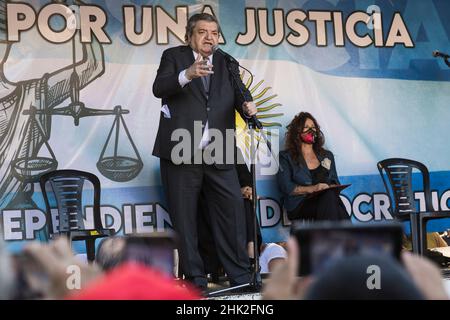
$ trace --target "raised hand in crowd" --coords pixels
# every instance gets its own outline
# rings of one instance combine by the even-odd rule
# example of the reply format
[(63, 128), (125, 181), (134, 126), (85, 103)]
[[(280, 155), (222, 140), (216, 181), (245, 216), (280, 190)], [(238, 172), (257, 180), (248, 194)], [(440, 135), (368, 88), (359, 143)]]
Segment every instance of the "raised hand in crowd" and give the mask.
[(281, 262), (276, 266), (263, 290), (263, 299), (270, 300), (302, 300), (304, 297), (307, 290), (313, 281), (313, 277), (312, 276), (300, 278), (297, 276), (299, 265), (299, 250), (297, 241), (294, 238), (290, 238), (287, 243), (288, 258), (284, 261)]
[[(402, 253), (403, 267), (391, 259), (385, 259), (381, 257), (364, 258), (364, 256), (344, 257), (327, 270), (319, 276), (311, 276), (300, 278), (297, 275), (299, 263), (299, 253), (297, 241), (291, 237), (288, 243), (288, 258), (275, 269), (263, 291), (263, 298), (273, 300), (330, 299), (412, 299), (445, 300), (449, 299), (443, 284), (443, 280), (438, 268), (425, 258), (406, 252)], [(366, 287), (366, 274), (361, 275), (360, 271), (365, 270), (364, 263), (373, 261), (380, 262), (382, 284), (379, 290), (371, 290)], [(343, 286), (348, 286), (349, 290), (345, 292), (341, 291)], [(360, 265), (350, 266), (352, 262)]]
[(101, 271), (96, 265), (84, 263), (75, 257), (66, 238), (62, 237), (48, 244), (44, 244), (37, 242), (32, 242), (24, 248), (24, 254), (28, 255), (29, 259), (33, 260), (39, 270), (39, 273), (27, 275), (28, 283), (36, 289), (41, 291), (44, 298), (53, 299), (61, 299), (84, 288), (88, 283), (102, 275)]
[(430, 261), (426, 258), (414, 255), (407, 251), (402, 251), (402, 260), (406, 269), (412, 277), (412, 279), (416, 285), (428, 300), (448, 300), (449, 298), (445, 290), (439, 269)]

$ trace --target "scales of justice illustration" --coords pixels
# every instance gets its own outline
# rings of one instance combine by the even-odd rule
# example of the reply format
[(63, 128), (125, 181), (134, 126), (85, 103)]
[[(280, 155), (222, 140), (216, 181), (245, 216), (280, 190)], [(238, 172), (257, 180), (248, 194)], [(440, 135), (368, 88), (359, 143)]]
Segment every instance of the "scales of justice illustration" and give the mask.
[[(80, 99), (80, 78), (76, 70), (76, 45), (74, 36), (72, 40), (72, 47), (73, 69), (70, 79), (70, 104), (64, 107), (45, 110), (40, 110), (32, 106), (21, 114), (29, 116), (20, 145), (26, 151), (11, 162), (12, 172), (16, 178), (24, 183), (36, 183), (43, 174), (56, 170), (58, 166), (58, 161), (49, 143), (50, 136), (46, 137), (45, 131), (37, 117), (42, 115), (49, 116), (66, 116), (73, 117), (75, 126), (79, 126), (80, 118), (102, 116), (114, 116), (114, 121), (102, 149), (96, 165), (101, 175), (114, 182), (125, 182), (133, 180), (141, 171), (143, 167), (143, 162), (136, 146), (132, 138), (123, 116), (129, 114), (129, 110), (123, 109), (120, 105), (110, 109), (96, 109), (87, 107)], [(37, 144), (44, 139), (42, 147), (47, 149), (49, 156), (40, 156), (33, 155), (33, 150), (36, 150)], [(122, 153), (118, 143), (131, 145), (131, 152)], [(42, 148), (38, 153), (42, 153)]]

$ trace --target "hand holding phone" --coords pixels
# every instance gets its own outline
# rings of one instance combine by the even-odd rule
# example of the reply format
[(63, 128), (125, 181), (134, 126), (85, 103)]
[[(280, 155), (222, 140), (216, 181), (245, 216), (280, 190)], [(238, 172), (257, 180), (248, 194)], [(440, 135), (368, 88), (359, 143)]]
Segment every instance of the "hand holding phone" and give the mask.
[(385, 254), (400, 260), (402, 229), (402, 225), (398, 223), (376, 223), (358, 224), (354, 225), (347, 222), (326, 222), (294, 227), (293, 234), (297, 239), (300, 249), (300, 256), (299, 275), (307, 275), (311, 273), (320, 273), (338, 259), (354, 255), (376, 255)]
[(174, 250), (176, 247), (176, 241), (173, 234), (165, 232), (156, 232), (148, 235), (140, 235), (130, 236), (125, 239), (125, 246), (122, 257), (122, 261), (132, 261), (144, 264), (154, 269), (156, 269), (168, 275), (173, 276), (174, 270)]

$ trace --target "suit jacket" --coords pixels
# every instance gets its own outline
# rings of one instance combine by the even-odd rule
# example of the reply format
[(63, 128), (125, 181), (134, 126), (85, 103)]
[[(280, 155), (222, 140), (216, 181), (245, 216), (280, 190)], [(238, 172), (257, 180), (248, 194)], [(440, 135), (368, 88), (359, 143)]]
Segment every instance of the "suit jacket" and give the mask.
[[(306, 195), (292, 195), (293, 190), (299, 185), (304, 186), (308, 186), (312, 185), (312, 176), (306, 164), (300, 165), (295, 162), (287, 150), (279, 152), (279, 162), (280, 168), (278, 172), (277, 177), (279, 188), (282, 194), (282, 202), (287, 211), (291, 211), (298, 207), (298, 206), (306, 197)], [(327, 184), (340, 184), (336, 169), (334, 156), (332, 152), (326, 151), (324, 155), (316, 155), (320, 163), (327, 158), (330, 160), (330, 167), (328, 173), (328, 179)]]
[[(201, 121), (203, 128), (208, 120), (209, 130), (218, 129), (225, 140), (225, 134), (227, 129), (235, 129), (235, 109), (244, 117), (242, 107), (243, 101), (253, 101), (250, 93), (239, 78), (239, 85), (245, 94), (245, 100), (240, 93), (239, 89), (234, 86), (224, 57), (218, 53), (213, 55), (214, 75), (211, 74), (209, 96), (207, 98), (201, 78), (196, 78), (182, 88), (178, 80), (180, 72), (190, 67), (195, 61), (192, 49), (188, 46), (178, 46), (164, 51), (153, 87), (153, 92), (155, 96), (162, 99), (162, 105), (167, 105), (170, 113), (170, 118), (161, 111), (159, 127), (153, 151), (153, 155), (170, 161), (172, 150), (180, 141), (171, 141), (173, 131), (177, 129), (185, 129), (191, 134), (190, 151), (191, 159), (198, 150), (198, 141), (194, 139), (194, 121)], [(234, 164), (221, 164), (219, 160), (215, 167), (226, 169), (234, 168)], [(232, 72), (239, 73), (237, 65), (232, 65)], [(225, 156), (225, 141), (222, 151)], [(235, 143), (233, 138), (233, 148)]]

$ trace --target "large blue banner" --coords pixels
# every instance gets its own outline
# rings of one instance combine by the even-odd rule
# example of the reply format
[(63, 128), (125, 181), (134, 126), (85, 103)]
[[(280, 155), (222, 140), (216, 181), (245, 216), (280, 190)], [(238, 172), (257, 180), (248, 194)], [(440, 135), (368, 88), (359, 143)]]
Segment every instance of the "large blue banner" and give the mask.
[[(450, 69), (443, 60), (432, 56), (434, 50), (450, 52), (450, 2), (445, 0), (403, 0), (399, 1), (337, 0), (306, 1), (301, 0), (165, 1), (88, 1), (74, 5), (70, 0), (64, 3), (77, 13), (60, 4), (38, 0), (25, 3), (0, 1), (1, 106), (0, 121), (0, 220), (5, 239), (16, 249), (26, 240), (37, 238), (46, 224), (45, 207), (37, 180), (41, 174), (55, 169), (70, 168), (92, 172), (100, 177), (102, 185), (102, 220), (121, 234), (154, 232), (171, 226), (161, 188), (158, 159), (151, 155), (159, 120), (161, 102), (152, 95), (151, 89), (163, 50), (184, 43), (185, 22), (192, 14), (206, 11), (218, 17), (222, 30), (221, 47), (253, 73), (253, 77), (243, 71), (242, 76), (257, 104), (260, 118), (276, 150), (283, 150), (286, 126), (299, 111), (308, 111), (318, 119), (326, 138), (326, 147), (334, 152), (341, 182), (352, 184), (342, 194), (344, 202), (354, 221), (364, 222), (391, 219), (390, 204), (376, 165), (382, 159), (393, 157), (411, 158), (423, 163), (430, 169), (434, 209), (449, 210), (450, 186), (450, 151), (445, 140), (450, 114)], [(260, 197), (258, 213), (265, 241), (281, 241), (287, 238), (289, 224), (279, 200), (279, 193), (275, 178), (276, 168), (262, 141), (259, 155), (257, 189)], [(248, 156), (249, 137), (245, 123), (237, 117), (239, 145)], [(430, 222), (430, 230), (442, 230), (450, 226), (448, 219)], [(417, 205), (424, 210), (420, 183), (415, 182)], [(92, 224), (92, 207), (85, 206), (86, 224)], [(94, 109), (80, 116), (72, 106), (81, 106)]]

